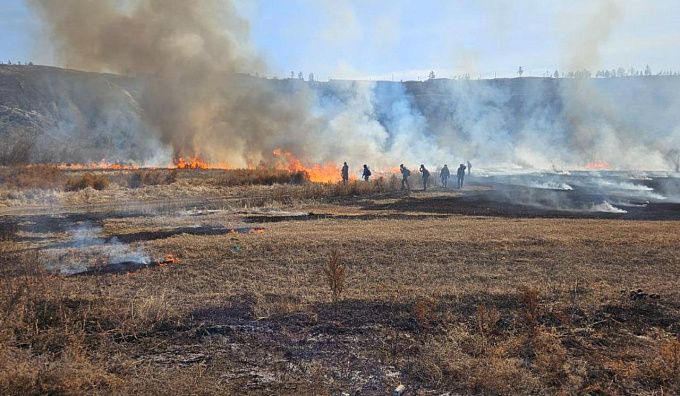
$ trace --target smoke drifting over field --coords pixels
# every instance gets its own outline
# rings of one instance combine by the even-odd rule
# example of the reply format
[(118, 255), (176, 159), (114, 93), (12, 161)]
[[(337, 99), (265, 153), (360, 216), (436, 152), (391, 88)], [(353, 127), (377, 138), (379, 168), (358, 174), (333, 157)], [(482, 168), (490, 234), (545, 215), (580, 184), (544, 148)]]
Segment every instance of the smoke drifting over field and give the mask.
[[(209, 161), (248, 167), (271, 159), (274, 148), (288, 150), (307, 164), (349, 161), (356, 170), (363, 162), (386, 170), (402, 164), (453, 165), (468, 159), (482, 167), (523, 168), (579, 168), (590, 162), (606, 162), (611, 168), (642, 169), (669, 169), (665, 156), (669, 148), (680, 147), (680, 114), (673, 110), (680, 107), (679, 82), (672, 78), (580, 79), (526, 79), (470, 81), (433, 80), (422, 83), (350, 82), (308, 83), (296, 80), (269, 80), (241, 75), (267, 72), (267, 68), (248, 43), (248, 22), (239, 17), (231, 1), (136, 0), (130, 1), (30, 0), (45, 22), (52, 43), (65, 66), (92, 71), (109, 72), (138, 77), (130, 97), (141, 119), (129, 123), (131, 130), (114, 138), (109, 152), (118, 157), (143, 162), (163, 162), (157, 158), (198, 156)], [(132, 135), (158, 140), (152, 152), (141, 154), (116, 139), (128, 139)], [(88, 126), (88, 131), (105, 134), (105, 125)], [(598, 50), (596, 45), (583, 56), (596, 58)], [(79, 132), (79, 144), (88, 140)], [(61, 155), (60, 161), (78, 161)], [(578, 65), (593, 61), (578, 59)]]

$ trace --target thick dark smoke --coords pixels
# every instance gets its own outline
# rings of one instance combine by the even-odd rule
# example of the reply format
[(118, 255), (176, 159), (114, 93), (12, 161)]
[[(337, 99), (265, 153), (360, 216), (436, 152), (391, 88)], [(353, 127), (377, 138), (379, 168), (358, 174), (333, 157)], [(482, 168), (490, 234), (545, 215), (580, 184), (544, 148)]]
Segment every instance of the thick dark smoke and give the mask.
[(177, 156), (200, 156), (211, 161), (228, 161), (238, 165), (258, 161), (275, 147), (284, 146), (302, 128), (308, 128), (313, 121), (309, 118), (307, 98), (300, 95), (288, 95), (284, 98), (272, 92), (272, 87), (253, 79), (245, 79), (237, 73), (265, 72), (264, 64), (252, 51), (248, 44), (248, 23), (238, 16), (231, 2), (214, 0), (191, 1), (179, 0), (145, 0), (122, 2), (114, 0), (83, 1), (79, 0), (30, 0), (45, 21), (58, 57), (65, 66), (82, 70), (111, 72), (141, 77), (145, 85), (138, 101), (149, 126), (164, 144), (169, 145)]

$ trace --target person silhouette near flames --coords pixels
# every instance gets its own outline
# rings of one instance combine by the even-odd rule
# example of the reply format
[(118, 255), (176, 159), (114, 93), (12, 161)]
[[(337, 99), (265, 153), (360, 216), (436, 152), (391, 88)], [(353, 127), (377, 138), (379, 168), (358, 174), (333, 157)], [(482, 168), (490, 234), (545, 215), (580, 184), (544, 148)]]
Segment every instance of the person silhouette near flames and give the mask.
[(464, 182), (465, 175), (466, 171), (466, 167), (464, 164), (460, 164), (460, 165), (457, 171), (458, 187), (458, 189), (462, 189)]
[(365, 181), (369, 181), (370, 175), (371, 177), (371, 172), (370, 170), (366, 164), (364, 164), (363, 167), (363, 171), (362, 176)]
[(444, 188), (448, 188), (447, 187), (448, 180), (450, 176), (450, 172), (448, 166), (445, 164), (443, 168), (441, 169), (440, 173), (440, 177), (442, 184)]
[(430, 173), (425, 167), (422, 163), (419, 170), (422, 174), (423, 190), (423, 191), (427, 191), (427, 185), (430, 174)]
[(348, 181), (349, 177), (349, 168), (347, 163), (345, 161), (344, 163), (341, 170), (341, 173), (342, 181), (345, 185)]
[(408, 189), (410, 192), (410, 185), (408, 179), (411, 173), (409, 169), (408, 169), (402, 164), (400, 164), (400, 171), (402, 175), (401, 188), (401, 190)]

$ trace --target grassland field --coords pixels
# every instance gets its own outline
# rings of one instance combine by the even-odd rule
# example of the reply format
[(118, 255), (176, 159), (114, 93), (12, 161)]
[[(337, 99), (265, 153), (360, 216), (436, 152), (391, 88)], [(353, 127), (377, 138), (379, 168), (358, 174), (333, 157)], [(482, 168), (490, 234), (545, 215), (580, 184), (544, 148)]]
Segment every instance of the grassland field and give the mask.
[[(463, 190), (399, 191), (398, 180), (389, 177), (369, 183), (353, 182), (349, 186), (319, 185), (302, 180), (260, 179), (199, 170), (156, 176), (131, 186), (130, 171), (89, 172), (107, 178), (104, 188), (66, 188), (88, 172), (58, 172), (46, 177), (4, 168), (0, 194), (0, 394), (389, 394), (401, 383), (409, 395), (470, 394), (621, 394), (664, 395), (680, 393), (680, 221), (503, 215), (477, 207), (461, 210), (468, 198), (493, 187), (474, 182)], [(106, 259), (83, 255), (74, 241), (74, 229), (85, 226), (98, 233), (90, 248), (98, 252), (117, 242), (131, 252), (142, 252), (154, 262), (171, 255), (177, 262), (110, 273), (73, 274), (64, 270), (80, 257), (88, 268), (106, 265)]]

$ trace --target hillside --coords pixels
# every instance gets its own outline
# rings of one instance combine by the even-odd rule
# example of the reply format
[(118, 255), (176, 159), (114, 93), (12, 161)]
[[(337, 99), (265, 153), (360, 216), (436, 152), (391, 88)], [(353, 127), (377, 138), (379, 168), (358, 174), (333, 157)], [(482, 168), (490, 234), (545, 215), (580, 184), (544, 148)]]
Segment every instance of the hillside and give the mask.
[[(585, 161), (598, 159), (602, 152), (615, 152), (624, 162), (628, 156), (638, 163), (663, 163), (663, 149), (680, 145), (678, 129), (680, 120), (680, 77), (639, 77), (583, 80), (542, 78), (475, 80), (452, 80), (440, 79), (421, 82), (365, 82), (334, 80), (327, 82), (305, 82), (298, 80), (267, 80), (243, 75), (243, 86), (267, 86), (272, 95), (292, 95), (305, 91), (315, 116), (331, 126), (340, 118), (351, 120), (348, 129), (362, 128), (368, 121), (378, 123), (389, 136), (380, 145), (393, 146), (403, 140), (428, 140), (429, 147), (452, 147), (467, 158), (493, 159), (522, 164), (577, 156)], [(31, 162), (85, 162), (102, 160), (148, 162), (151, 157), (173, 150), (161, 143), (156, 126), (147, 123), (139, 104), (143, 94), (144, 79), (68, 70), (53, 67), (0, 65), (0, 164)]]
[(145, 127), (135, 99), (138, 93), (135, 89), (140, 83), (132, 79), (109, 74), (89, 73), (42, 66), (15, 66), (1, 65), (0, 70), (0, 137), (4, 143), (0, 156), (0, 163), (68, 161), (85, 161), (105, 158), (113, 151), (133, 153), (140, 159), (146, 147), (152, 139)]

